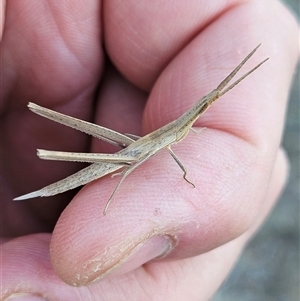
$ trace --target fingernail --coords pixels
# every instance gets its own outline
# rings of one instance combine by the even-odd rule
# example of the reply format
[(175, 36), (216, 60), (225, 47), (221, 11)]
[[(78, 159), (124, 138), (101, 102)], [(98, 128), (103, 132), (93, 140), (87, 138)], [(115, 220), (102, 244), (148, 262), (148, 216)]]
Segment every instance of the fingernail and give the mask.
[(3, 300), (6, 301), (48, 301), (42, 297), (38, 295), (34, 295), (26, 293), (16, 293)]
[(174, 239), (169, 236), (163, 235), (158, 235), (160, 236), (155, 236), (146, 241), (139, 244), (132, 250), (128, 256), (123, 259), (114, 266), (104, 273), (97, 277), (93, 279), (90, 283), (94, 283), (107, 277), (107, 276), (124, 274), (135, 269), (139, 267), (145, 263), (153, 259), (163, 257), (171, 251), (174, 247), (176, 243)]

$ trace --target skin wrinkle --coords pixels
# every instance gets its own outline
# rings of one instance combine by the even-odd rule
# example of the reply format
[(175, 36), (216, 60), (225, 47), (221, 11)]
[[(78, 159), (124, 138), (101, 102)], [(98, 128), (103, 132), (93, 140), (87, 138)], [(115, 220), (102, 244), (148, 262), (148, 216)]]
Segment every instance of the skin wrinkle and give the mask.
[(20, 280), (17, 284), (12, 287), (6, 287), (2, 293), (3, 297), (2, 301), (3, 300), (5, 300), (9, 297), (15, 294), (33, 294), (36, 296), (40, 296), (46, 298), (46, 300), (48, 300), (45, 295), (46, 294), (37, 294), (36, 291), (35, 287), (31, 287), (33, 286), (28, 282), (25, 280), (21, 281)]
[[(206, 129), (210, 132), (203, 135), (207, 135), (211, 136), (214, 132), (219, 135), (224, 135), (224, 133), (229, 134), (237, 143), (232, 143), (232, 140), (227, 139), (230, 143), (229, 148), (232, 145), (236, 145), (239, 143), (247, 144), (250, 147), (247, 149), (251, 150), (251, 156), (249, 152), (246, 152), (247, 155), (244, 155), (244, 153), (240, 153), (241, 157), (238, 161), (238, 163), (243, 163), (243, 168), (240, 166), (236, 166), (235, 162), (231, 161), (231, 157), (223, 158), (222, 162), (216, 162), (214, 166), (212, 161), (210, 166), (206, 166), (206, 168), (211, 167), (211, 175), (216, 168), (222, 168), (228, 171), (228, 163), (231, 170), (235, 172), (240, 171), (235, 177), (237, 181), (243, 177), (243, 175), (249, 172), (255, 164), (259, 158), (258, 149), (254, 146), (242, 138), (237, 137), (230, 133), (212, 129)], [(230, 179), (231, 175), (226, 172), (225, 173), (221, 173), (223, 177), (219, 178), (219, 174), (215, 174), (215, 176), (211, 178), (211, 183), (220, 183), (220, 180), (224, 181), (223, 175), (229, 175), (225, 180)], [(226, 191), (230, 192), (230, 188), (223, 190), (228, 186), (226, 185), (221, 188), (222, 194), (221, 199), (225, 199), (228, 197)], [(204, 141), (209, 141), (202, 136), (201, 142), (201, 146), (206, 147), (203, 144)], [(200, 166), (205, 163), (203, 160), (205, 158), (201, 158)], [(222, 151), (217, 148), (216, 147), (216, 153)], [(238, 155), (235, 151), (235, 157)], [(225, 153), (222, 152), (223, 157)], [(224, 165), (225, 161), (226, 163), (225, 167)], [(215, 202), (219, 204), (219, 201)], [(218, 157), (217, 153), (215, 156)], [(196, 204), (194, 207), (197, 208)], [(215, 189), (214, 194), (215, 196)], [(226, 139), (223, 140), (226, 141)]]
[[(134, 241), (129, 241), (129, 243), (122, 243), (121, 245), (119, 244), (113, 247), (108, 249), (107, 247), (105, 251), (104, 250), (104, 255), (111, 256), (113, 256), (112, 255), (114, 251), (112, 250), (117, 250), (118, 253), (122, 248), (124, 253), (124, 250), (128, 249), (127, 253), (131, 251), (136, 244), (143, 240), (147, 240), (150, 237), (156, 234), (165, 234), (161, 232), (163, 231), (159, 229), (156, 229), (152, 230), (152, 231), (152, 235), (151, 233), (145, 237), (139, 238), (138, 238)], [(111, 264), (110, 261), (107, 261), (106, 265), (110, 265)], [(102, 258), (103, 261), (106, 262), (106, 259), (104, 258)], [(89, 261), (84, 265), (88, 266)], [(115, 259), (112, 260), (115, 261)], [(103, 255), (101, 256), (103, 257)]]
[[(218, 207), (219, 204), (221, 204), (223, 199), (226, 199), (223, 194), (224, 191), (222, 189), (222, 194), (220, 197), (220, 199), (213, 203), (202, 202), (202, 206), (207, 206), (207, 209), (203, 208), (199, 208), (199, 210), (202, 210), (202, 216), (205, 217), (205, 211), (210, 212), (209, 216), (213, 214), (212, 212), (215, 211), (217, 216), (220, 212), (220, 210)], [(244, 226), (239, 229), (239, 230), (235, 235), (239, 236), (243, 230), (244, 229), (248, 229), (249, 226), (251, 222), (251, 218), (249, 217), (243, 224)], [(205, 225), (209, 224), (209, 220), (205, 222), (205, 218), (200, 220), (202, 221), (196, 220), (194, 220), (195, 224), (197, 225), (201, 224), (203, 228)], [(228, 208), (227, 213), (226, 212), (222, 212), (222, 216), (226, 217), (231, 210), (232, 210), (232, 208)], [(252, 165), (250, 160), (249, 159), (248, 166), (248, 170), (250, 170)], [(247, 169), (246, 168), (243, 173), (247, 173)], [(189, 222), (194, 221), (193, 220), (192, 218), (191, 220), (187, 222)], [(214, 190), (214, 196), (215, 194), (215, 188)], [(240, 174), (238, 178), (239, 180), (240, 176)], [(230, 220), (231, 219), (227, 220), (230, 221)], [(208, 230), (211, 231), (211, 230), (212, 229)]]
[[(52, 18), (53, 22), (56, 26), (57, 32), (60, 33), (60, 36), (65, 38), (60, 40), (64, 42), (64, 44), (65, 48), (73, 55), (80, 64), (81, 67), (89, 73), (91, 72), (87, 65), (83, 63), (83, 60), (79, 60), (81, 56), (75, 54), (74, 50), (70, 48), (72, 44), (68, 42), (69, 35), (63, 34), (65, 30), (66, 31), (70, 30), (71, 29), (70, 28), (74, 29), (70, 25), (70, 24), (74, 24), (76, 26), (76, 30), (73, 30), (70, 31), (71, 35), (70, 34), (71, 38), (76, 31), (77, 30), (81, 31), (86, 28), (85, 27), (84, 25), (88, 25), (87, 21), (91, 20), (95, 20), (95, 17), (87, 17), (82, 20), (78, 21), (77, 16), (76, 17), (76, 22), (74, 22), (72, 18), (69, 22), (67, 26), (65, 24), (67, 23), (65, 19), (63, 19), (64, 23), (63, 21), (60, 27), (57, 23), (62, 20), (60, 19)], [(54, 5), (50, 5), (47, 1), (49, 9), (53, 17), (53, 11), (57, 10), (56, 6), (55, 8), (55, 3)], [(78, 24), (84, 24), (82, 25), (84, 26), (79, 27)], [(71, 10), (76, 12), (76, 8)], [(89, 35), (91, 33), (88, 33), (88, 37)], [(85, 43), (86, 41), (82, 42)]]
[[(139, 238), (134, 241), (131, 241), (127, 244), (123, 244), (123, 246), (117, 245), (108, 249), (106, 247), (106, 251), (104, 253), (109, 258), (116, 257), (116, 255), (112, 255), (113, 249), (120, 250), (123, 252), (126, 250), (126, 255), (117, 262), (115, 262), (115, 258), (111, 260), (107, 261), (106, 256), (103, 259), (103, 254), (99, 260), (97, 257), (96, 261), (106, 262), (105, 266), (111, 265), (111, 262), (114, 262), (114, 266), (106, 271), (103, 275), (103, 278), (107, 272), (108, 273), (115, 268), (117, 264), (122, 262), (132, 251), (136, 245), (140, 244), (145, 241), (156, 235), (167, 235), (171, 237), (178, 242), (178, 237), (174, 236), (175, 235), (170, 233), (180, 233), (180, 229), (182, 228), (182, 224), (190, 223), (190, 220), (180, 220), (182, 221), (177, 223), (179, 224), (176, 226), (173, 225), (172, 230), (168, 232), (169, 231), (163, 230), (169, 226), (159, 222), (158, 225), (161, 225), (156, 228), (152, 230), (150, 234), (146, 236), (144, 234), (142, 239)], [(88, 276), (81, 275), (80, 278), (85, 278), (90, 280), (95, 271), (94, 268)], [(88, 267), (89, 265), (93, 266), (95, 262), (95, 259), (86, 262), (85, 267)], [(79, 285), (80, 282), (81, 281), (77, 281), (75, 285)], [(80, 285), (83, 285), (82, 282)], [(77, 274), (77, 276), (81, 274)]]
[[(100, 252), (100, 256), (97, 255), (91, 259), (88, 260), (80, 267), (84, 269), (84, 271), (80, 273), (76, 273), (75, 277), (75, 281), (73, 280), (72, 284), (76, 286), (80, 286), (97, 281), (102, 278), (114, 271), (116, 269), (133, 254), (148, 241), (152, 238), (156, 236), (165, 236), (169, 238), (172, 244), (167, 252), (157, 258), (161, 258), (167, 256), (178, 243), (176, 237), (172, 234), (168, 233), (164, 228), (160, 226), (155, 229), (151, 230), (150, 234), (144, 234), (140, 237), (134, 240), (128, 239), (128, 243), (124, 242), (118, 245), (106, 247), (104, 252)], [(102, 274), (99, 279), (99, 270), (103, 270)], [(115, 249), (118, 252), (114, 252)], [(119, 254), (123, 256), (121, 258)]]
[[(93, 78), (93, 74), (91, 74), (91, 72), (90, 68), (88, 68), (87, 64), (83, 64), (82, 60), (79, 60), (79, 56), (75, 54), (73, 50), (70, 48), (71, 44), (67, 42), (66, 38), (68, 36), (55, 34), (55, 37), (65, 37), (65, 39), (60, 38), (58, 42), (59, 46), (60, 47), (56, 46), (60, 49), (56, 52), (68, 58), (69, 61), (72, 61), (72, 65), (74, 61), (74, 60), (80, 64), (80, 67), (83, 67), (83, 70), (86, 70), (87, 74), (86, 74), (85, 78), (91, 78), (91, 75)], [(56, 32), (61, 33), (62, 33), (62, 31), (61, 26), (58, 26), (56, 21), (57, 20), (52, 18), (52, 23), (56, 25)], [(48, 4), (50, 10), (51, 12), (54, 10), (51, 10), (52, 6)], [(64, 53), (60, 53), (62, 52), (62, 49), (64, 49)], [(66, 53), (66, 48), (68, 51), (68, 53)], [(70, 54), (72, 54), (72, 57), (70, 57)], [(64, 43), (59, 43), (62, 42)]]
[[(223, 8), (217, 7), (218, 11), (213, 10), (214, 14), (211, 18), (212, 19), (209, 23), (207, 20), (197, 26), (194, 24), (192, 28), (190, 24), (185, 30), (184, 33), (178, 38), (179, 42), (175, 45), (170, 46), (170, 53), (168, 58), (164, 59), (162, 63), (159, 64), (161, 65), (158, 69), (161, 71), (156, 72), (156, 79), (160, 73), (179, 52), (187, 45), (198, 35), (202, 32), (203, 28), (207, 28), (209, 24), (213, 21), (215, 17), (223, 14), (223, 10), (227, 10), (226, 4), (222, 2)], [(122, 63), (119, 59), (112, 50), (113, 56), (113, 60), (116, 65), (122, 69)], [(154, 80), (152, 79), (146, 86), (148, 87), (147, 91), (153, 84)], [(155, 64), (150, 64), (150, 70), (153, 70), (153, 65)], [(127, 33), (124, 35), (126, 38), (131, 35)], [(120, 44), (125, 44), (125, 42), (121, 40)], [(131, 57), (131, 59), (135, 60), (136, 56)], [(142, 30), (137, 31), (135, 26), (135, 31), (137, 32), (144, 31)], [(132, 47), (134, 52), (136, 52), (136, 48)], [(139, 87), (145, 89), (145, 85), (142, 84), (143, 87)], [(151, 60), (144, 60), (145, 62), (149, 62)], [(237, 3), (234, 5), (238, 6), (241, 5)], [(148, 50), (147, 55), (151, 55)], [(199, 29), (195, 29), (195, 27), (199, 27)], [(126, 12), (123, 14), (127, 16)], [(144, 42), (142, 39), (142, 46)], [(136, 84), (138, 82), (132, 81)], [(148, 67), (148, 64), (144, 65)], [(124, 19), (123, 15), (122, 16)], [(174, 31), (177, 32), (179, 31)], [(138, 48), (141, 46), (137, 47)]]

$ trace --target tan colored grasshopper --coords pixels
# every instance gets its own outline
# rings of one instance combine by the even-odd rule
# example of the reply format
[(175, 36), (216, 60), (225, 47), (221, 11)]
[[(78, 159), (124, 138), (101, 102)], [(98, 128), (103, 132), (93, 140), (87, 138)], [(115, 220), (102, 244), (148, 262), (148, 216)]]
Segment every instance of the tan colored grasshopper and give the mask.
[(28, 108), (35, 113), (54, 121), (76, 129), (112, 144), (124, 148), (118, 152), (113, 154), (89, 153), (81, 153), (61, 152), (42, 150), (36, 151), (40, 159), (54, 160), (75, 161), (93, 163), (89, 166), (66, 178), (41, 189), (16, 198), (13, 200), (23, 200), (35, 197), (52, 196), (88, 183), (120, 169), (124, 169), (120, 173), (122, 177), (109, 198), (103, 212), (105, 214), (112, 198), (126, 177), (134, 170), (144, 162), (159, 151), (166, 148), (182, 170), (184, 179), (189, 183), (195, 187), (186, 177), (187, 173), (185, 168), (172, 150), (171, 145), (175, 144), (182, 140), (186, 137), (193, 125), (200, 115), (204, 113), (213, 102), (226, 93), (263, 64), (268, 58), (249, 71), (225, 89), (230, 81), (255, 52), (260, 45), (258, 45), (218, 86), (218, 87), (202, 98), (189, 110), (177, 119), (154, 131), (142, 137), (138, 137), (133, 135), (124, 135), (104, 127), (80, 120), (42, 107), (29, 102)]

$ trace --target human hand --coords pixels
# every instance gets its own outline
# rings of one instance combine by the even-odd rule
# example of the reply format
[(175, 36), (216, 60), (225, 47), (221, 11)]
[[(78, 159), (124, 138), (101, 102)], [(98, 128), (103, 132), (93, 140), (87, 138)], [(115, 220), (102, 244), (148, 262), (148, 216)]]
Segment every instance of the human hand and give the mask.
[[(3, 139), (3, 178), (2, 215), (3, 235), (9, 238), (2, 246), (2, 300), (14, 293), (30, 293), (53, 300), (207, 300), (217, 289), (228, 273), (245, 244), (270, 211), (284, 184), (287, 172), (287, 164), (284, 154), (279, 148), (288, 91), (297, 57), (296, 26), (288, 12), (277, 2), (264, 3), (235, 1), (234, 5), (199, 2), (177, 3), (170, 7), (166, 4), (129, 1), (104, 1), (102, 13), (98, 1), (45, 2), (31, 1), (8, 1), (2, 46), (3, 50), (3, 100), (1, 104)], [(107, 152), (111, 147), (75, 131), (36, 116), (27, 110), (26, 104), (31, 101), (75, 117), (91, 121), (124, 133), (145, 134), (176, 118), (217, 85), (240, 61), (260, 41), (264, 44), (245, 68), (269, 56), (271, 60), (215, 104), (197, 121), (196, 126), (204, 126), (208, 129), (197, 135), (192, 133), (173, 149), (187, 167), (189, 177), (197, 187), (193, 189), (184, 181), (180, 170), (167, 153), (162, 152), (144, 164), (127, 178), (112, 203), (106, 216), (102, 215), (103, 208), (118, 180), (107, 177), (85, 186), (58, 217), (71, 196), (66, 195), (17, 203), (11, 201), (14, 197), (42, 187), (75, 171), (79, 167), (76, 163), (44, 162), (36, 158), (36, 148), (76, 151)], [(106, 65), (100, 41), (102, 41), (114, 67)], [(115, 271), (101, 281), (88, 284), (114, 267)], [(46, 233), (54, 224), (53, 234)], [(95, 93), (101, 80), (99, 94)]]

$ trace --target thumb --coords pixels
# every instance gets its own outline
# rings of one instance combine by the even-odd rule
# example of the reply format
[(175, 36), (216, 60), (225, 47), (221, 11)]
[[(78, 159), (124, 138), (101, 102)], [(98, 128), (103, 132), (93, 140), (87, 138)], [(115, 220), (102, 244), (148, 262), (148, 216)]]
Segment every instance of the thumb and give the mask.
[[(204, 253), (209, 250), (222, 245), (245, 231), (244, 218), (249, 210), (249, 206), (244, 211), (238, 207), (232, 206), (238, 199), (229, 197), (227, 201), (223, 200), (225, 205), (218, 210), (214, 207), (206, 210), (200, 210), (187, 204), (180, 198), (164, 196), (164, 202), (160, 204), (159, 192), (162, 185), (156, 184), (158, 193), (154, 193), (157, 197), (145, 197), (140, 193), (134, 193), (126, 205), (124, 201), (129, 200), (128, 194), (130, 190), (124, 192), (122, 197), (118, 197), (113, 203), (106, 217), (102, 215), (103, 204), (100, 200), (107, 194), (108, 190), (99, 192), (96, 182), (85, 187), (70, 204), (63, 213), (56, 227), (52, 237), (50, 248), (52, 263), (55, 271), (62, 280), (73, 286), (89, 285), (105, 278), (120, 275), (133, 270), (147, 262), (154, 259), (162, 261), (172, 259), (184, 258)], [(275, 185), (269, 186), (269, 191), (273, 191), (273, 197), (268, 199), (268, 204), (262, 205), (270, 210), (284, 183), (285, 174), (281, 168), (275, 168), (277, 180)], [(114, 180), (109, 178), (107, 185), (113, 188)], [(258, 219), (264, 218), (268, 212), (259, 211), (263, 216)], [(251, 201), (257, 204), (259, 198)], [(232, 209), (224, 212), (227, 206)], [(149, 194), (150, 188), (144, 194)], [(124, 185), (123, 191), (127, 189)]]

